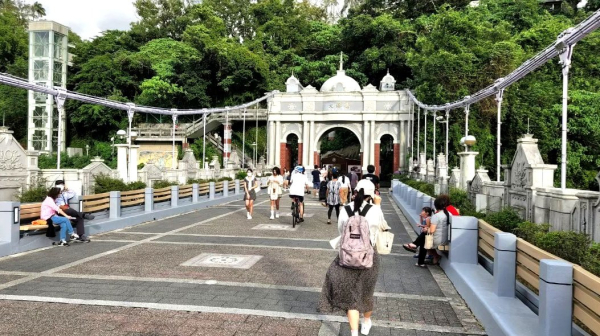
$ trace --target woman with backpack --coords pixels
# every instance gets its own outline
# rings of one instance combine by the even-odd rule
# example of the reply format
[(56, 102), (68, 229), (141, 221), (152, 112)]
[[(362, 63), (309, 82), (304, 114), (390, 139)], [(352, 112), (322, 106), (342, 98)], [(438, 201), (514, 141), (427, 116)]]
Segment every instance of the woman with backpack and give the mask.
[(332, 180), (328, 182), (327, 187), (327, 204), (329, 208), (328, 213), (328, 219), (327, 224), (331, 224), (331, 215), (334, 208), (336, 212), (336, 218), (339, 218), (340, 212), (340, 194), (341, 182), (338, 181), (338, 174), (336, 170), (332, 174)]
[(358, 336), (360, 312), (365, 316), (360, 330), (363, 335), (368, 335), (372, 325), (371, 318), (373, 307), (373, 296), (378, 276), (379, 262), (379, 256), (374, 248), (378, 233), (389, 229), (380, 206), (380, 197), (375, 195), (375, 187), (373, 183), (367, 180), (361, 180), (356, 187), (357, 193), (353, 203), (344, 207), (338, 218), (338, 227), (341, 237), (334, 239), (335, 245), (339, 245), (339, 254), (331, 264), (326, 275), (319, 302), (318, 311), (322, 313), (329, 313), (339, 310), (345, 311), (350, 325), (352, 336)]

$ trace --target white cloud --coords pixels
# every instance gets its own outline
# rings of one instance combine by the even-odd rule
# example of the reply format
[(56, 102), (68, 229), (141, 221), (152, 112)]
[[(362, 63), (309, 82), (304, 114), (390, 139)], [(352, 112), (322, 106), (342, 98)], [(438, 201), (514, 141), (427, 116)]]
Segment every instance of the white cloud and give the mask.
[(47, 15), (44, 19), (55, 21), (68, 27), (84, 39), (89, 39), (99, 35), (102, 31), (115, 29), (126, 30), (130, 28), (130, 23), (138, 20), (137, 14), (133, 5), (133, 0), (36, 0), (44, 6)]

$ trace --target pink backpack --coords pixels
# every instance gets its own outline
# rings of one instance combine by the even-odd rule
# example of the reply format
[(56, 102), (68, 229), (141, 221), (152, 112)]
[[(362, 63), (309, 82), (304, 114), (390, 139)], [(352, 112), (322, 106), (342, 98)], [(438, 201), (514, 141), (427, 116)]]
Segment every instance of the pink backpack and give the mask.
[(344, 225), (340, 243), (339, 258), (339, 265), (343, 267), (357, 269), (367, 269), (372, 267), (373, 261), (374, 250), (370, 240), (369, 224), (364, 216), (372, 206), (368, 203), (361, 212), (355, 214), (349, 205), (344, 207), (348, 214), (349, 218)]

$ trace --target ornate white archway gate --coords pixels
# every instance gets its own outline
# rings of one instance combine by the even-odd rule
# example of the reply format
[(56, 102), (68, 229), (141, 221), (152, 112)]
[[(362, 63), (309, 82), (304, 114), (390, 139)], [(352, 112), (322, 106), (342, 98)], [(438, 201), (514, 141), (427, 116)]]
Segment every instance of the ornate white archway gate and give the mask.
[[(383, 135), (390, 134), (394, 140), (394, 171), (408, 168), (408, 156), (410, 152), (411, 137), (410, 122), (412, 117), (409, 98), (405, 91), (380, 91), (372, 85), (367, 85), (364, 89), (355, 91), (339, 91), (340, 84), (333, 86), (331, 91), (323, 91), (327, 84), (326, 82), (320, 92), (310, 86), (302, 88), (298, 81), (295, 85), (290, 85), (290, 81), (297, 80), (292, 76), (288, 81), (288, 92), (275, 94), (269, 99), (268, 114), (268, 165), (290, 169), (290, 158), (286, 156), (287, 137), (291, 134), (298, 136), (298, 162), (309, 169), (320, 164), (319, 139), (334, 127), (342, 127), (350, 130), (356, 135), (360, 142), (363, 171), (372, 163), (379, 172), (379, 162), (380, 140)], [(349, 79), (341, 70), (332, 80), (339, 80)]]

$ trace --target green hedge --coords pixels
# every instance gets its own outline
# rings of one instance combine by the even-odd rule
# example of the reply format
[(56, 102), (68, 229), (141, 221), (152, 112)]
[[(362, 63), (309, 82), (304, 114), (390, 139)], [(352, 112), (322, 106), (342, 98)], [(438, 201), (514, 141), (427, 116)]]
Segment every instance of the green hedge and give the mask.
[(499, 212), (489, 214), (485, 217), (485, 221), (497, 228), (505, 232), (510, 232), (540, 248), (560, 258), (581, 266), (595, 275), (600, 276), (600, 244), (596, 243), (592, 244), (591, 239), (588, 234), (571, 231), (554, 231), (550, 232), (550, 224), (537, 224), (526, 221), (522, 221), (516, 211), (509, 208), (505, 208)]
[(101, 174), (95, 177), (94, 193), (98, 194), (113, 191), (122, 191), (137, 190), (146, 188), (146, 184), (138, 181), (129, 183), (125, 183), (120, 179), (113, 178), (107, 175)]

